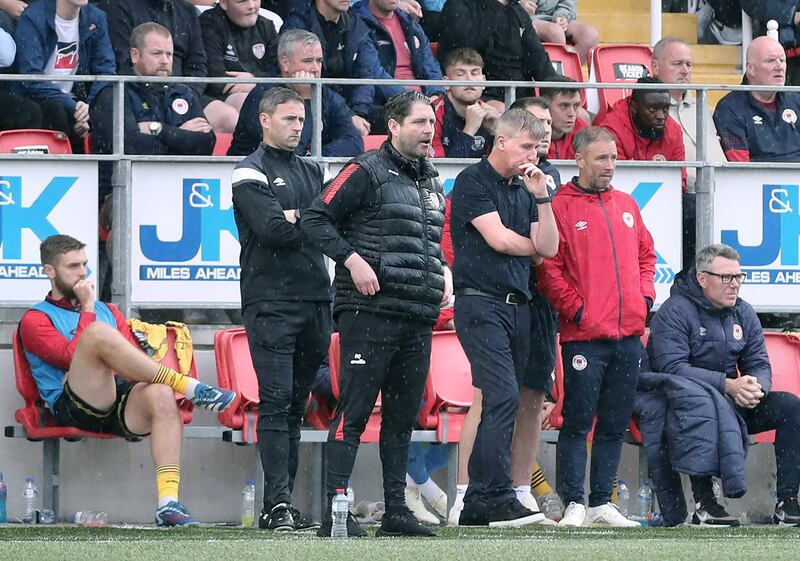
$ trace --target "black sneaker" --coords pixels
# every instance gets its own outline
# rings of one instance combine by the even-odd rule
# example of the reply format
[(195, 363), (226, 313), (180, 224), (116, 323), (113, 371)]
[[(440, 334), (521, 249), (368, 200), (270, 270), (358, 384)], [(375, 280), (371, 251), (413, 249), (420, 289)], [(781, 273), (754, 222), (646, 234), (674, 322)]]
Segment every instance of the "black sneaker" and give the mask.
[(262, 510), (259, 520), (259, 529), (267, 529), (279, 532), (296, 531), (296, 525), (292, 513), (290, 504), (286, 503), (279, 503), (273, 507), (269, 512)]
[(420, 537), (434, 537), (436, 534), (432, 529), (419, 523), (416, 518), (407, 507), (402, 507), (389, 510), (383, 515), (380, 528), (376, 532), (376, 537), (397, 537), (401, 536)]
[(458, 526), (489, 526), (489, 507), (484, 503), (478, 503), (474, 503), (464, 504), (459, 517)]
[(290, 504), (288, 507), (294, 521), (296, 531), (315, 530), (320, 527), (320, 523), (314, 521), (310, 518), (303, 515), (301, 513), (297, 508)]
[(800, 508), (797, 497), (789, 497), (779, 501), (776, 505), (773, 517), (773, 523), (782, 526), (796, 526), (800, 525)]
[(740, 524), (738, 519), (732, 516), (718, 503), (716, 498), (702, 498), (695, 506), (695, 511), (692, 517), (692, 524), (702, 527), (738, 527)]
[(540, 522), (545, 519), (544, 513), (537, 511), (533, 511), (523, 506), (515, 497), (503, 504), (490, 508), (488, 512), (488, 526), (492, 528), (517, 527), (535, 524)]
[[(368, 533), (362, 528), (353, 514), (348, 511), (347, 524), (348, 537), (361, 538), (368, 537)], [(332, 525), (332, 520), (330, 517), (326, 517), (316, 532), (318, 537), (331, 537)]]

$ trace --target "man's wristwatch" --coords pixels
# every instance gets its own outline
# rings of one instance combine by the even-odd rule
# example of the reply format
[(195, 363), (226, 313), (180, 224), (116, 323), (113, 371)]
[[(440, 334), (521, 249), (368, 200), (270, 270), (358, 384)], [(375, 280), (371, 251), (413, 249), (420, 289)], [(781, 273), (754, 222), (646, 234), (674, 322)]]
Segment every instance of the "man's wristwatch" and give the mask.
[(151, 135), (155, 136), (159, 134), (161, 132), (162, 128), (162, 124), (159, 122), (151, 121), (148, 126), (149, 132)]

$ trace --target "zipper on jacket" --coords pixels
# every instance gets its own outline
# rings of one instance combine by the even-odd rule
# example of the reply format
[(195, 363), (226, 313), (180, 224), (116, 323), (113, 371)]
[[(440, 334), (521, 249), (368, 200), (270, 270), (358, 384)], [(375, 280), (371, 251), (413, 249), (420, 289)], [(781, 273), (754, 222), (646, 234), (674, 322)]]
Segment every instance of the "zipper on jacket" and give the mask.
[(427, 213), (426, 202), (423, 198), (420, 188), (420, 184), (419, 180), (415, 180), (418, 195), (421, 205), (423, 217), (423, 226), (425, 234), (424, 243), (425, 266), (424, 273), (424, 286), (427, 291), (428, 285), (428, 264), (429, 260), (428, 249), (428, 217)]
[(602, 200), (600, 193), (597, 193), (599, 204), (607, 225), (610, 238), (612, 245), (612, 253), (614, 264), (615, 273), (617, 285), (618, 299), (618, 337), (621, 337), (622, 305), (622, 297), (620, 275), (615, 242), (613, 232), (610, 221)]

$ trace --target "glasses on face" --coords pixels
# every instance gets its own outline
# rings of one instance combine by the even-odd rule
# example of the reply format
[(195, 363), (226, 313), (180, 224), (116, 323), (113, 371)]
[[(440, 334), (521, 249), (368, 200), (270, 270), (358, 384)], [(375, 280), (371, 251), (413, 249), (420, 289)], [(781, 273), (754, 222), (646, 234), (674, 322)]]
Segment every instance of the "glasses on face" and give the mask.
[(720, 274), (709, 271), (702, 271), (703, 273), (711, 275), (719, 278), (723, 284), (730, 284), (735, 278), (738, 284), (742, 284), (746, 278), (746, 273), (730, 274)]

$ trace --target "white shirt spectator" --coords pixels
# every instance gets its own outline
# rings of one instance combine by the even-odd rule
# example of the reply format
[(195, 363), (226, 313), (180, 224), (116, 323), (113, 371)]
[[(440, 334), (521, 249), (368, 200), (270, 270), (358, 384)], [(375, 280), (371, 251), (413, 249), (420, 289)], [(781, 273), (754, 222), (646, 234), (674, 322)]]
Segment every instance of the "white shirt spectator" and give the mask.
[[(45, 67), (45, 75), (75, 75), (78, 67), (79, 35), (79, 18), (77, 17), (73, 20), (65, 20), (55, 15), (55, 25), (57, 36), (57, 44)], [(74, 82), (57, 82), (57, 87), (66, 93), (71, 93)]]

